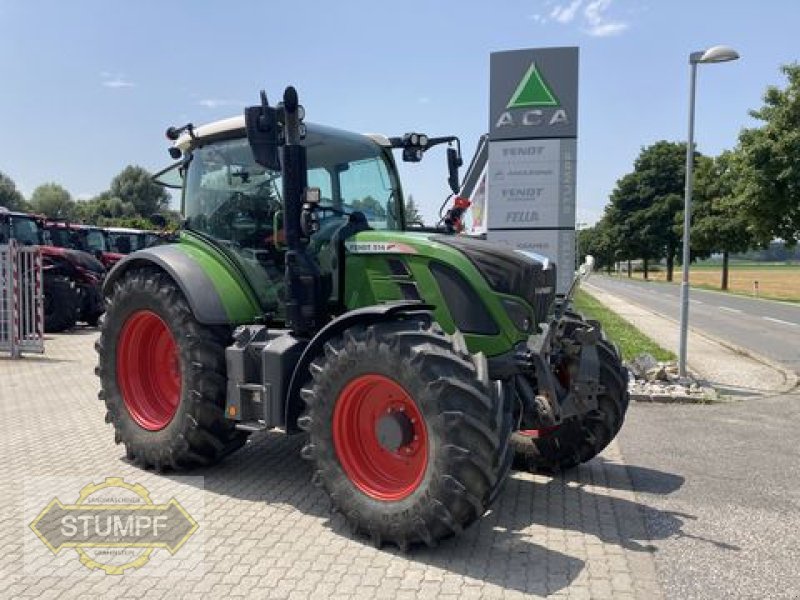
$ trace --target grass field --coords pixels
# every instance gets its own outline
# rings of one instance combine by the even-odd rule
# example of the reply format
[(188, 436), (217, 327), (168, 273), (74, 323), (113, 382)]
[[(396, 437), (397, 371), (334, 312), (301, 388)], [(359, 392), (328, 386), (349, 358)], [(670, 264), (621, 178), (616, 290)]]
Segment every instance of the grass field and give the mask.
[[(746, 264), (739, 264), (730, 266), (729, 275), (729, 291), (733, 293), (754, 296), (755, 290), (754, 282), (758, 281), (758, 296), (766, 298), (800, 302), (800, 266), (779, 264), (766, 264), (762, 265)], [(708, 289), (719, 290), (721, 279), (721, 267), (716, 265), (698, 265), (691, 268), (690, 275), (690, 281), (693, 286)], [(666, 270), (649, 273), (650, 280), (662, 281), (666, 280)], [(674, 275), (674, 282), (679, 283), (681, 275), (680, 267), (676, 267)], [(643, 273), (633, 273), (633, 277), (642, 278)]]
[(607, 337), (618, 345), (624, 361), (628, 361), (644, 353), (648, 353), (660, 361), (670, 361), (676, 358), (673, 353), (663, 348), (627, 321), (606, 307), (584, 290), (579, 290), (575, 296), (574, 305), (575, 310), (582, 314), (587, 318), (599, 320)]

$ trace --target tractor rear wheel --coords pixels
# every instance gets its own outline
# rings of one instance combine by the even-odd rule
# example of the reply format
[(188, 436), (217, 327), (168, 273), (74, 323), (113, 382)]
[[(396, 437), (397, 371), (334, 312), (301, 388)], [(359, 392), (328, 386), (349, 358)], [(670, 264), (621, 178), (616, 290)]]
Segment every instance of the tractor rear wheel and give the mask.
[[(530, 471), (556, 472), (572, 468), (595, 457), (614, 439), (622, 426), (629, 403), (627, 372), (615, 347), (604, 338), (597, 342), (597, 349), (600, 366), (600, 383), (602, 390), (598, 397), (597, 409), (567, 420), (557, 427), (533, 431), (515, 431), (511, 437), (515, 453), (515, 467)], [(563, 335), (570, 338), (576, 328), (587, 324), (581, 317), (569, 315)]]
[(62, 277), (45, 277), (43, 289), (44, 295), (44, 327), (46, 332), (51, 333), (62, 332), (72, 328), (76, 325), (78, 313), (78, 300), (76, 292), (71, 286), (69, 281)]
[(125, 274), (113, 289), (96, 347), (99, 357), (98, 373), (101, 385), (99, 398), (104, 401), (107, 409), (106, 421), (114, 425), (116, 443), (125, 445), (128, 458), (143, 467), (182, 469), (214, 463), (243, 444), (247, 435), (238, 431), (224, 417), (224, 404), (226, 395), (225, 346), (230, 336), (229, 328), (205, 326), (197, 322), (180, 289), (168, 275), (158, 270), (144, 269)]
[(446, 336), (428, 315), (417, 314), (395, 321), (353, 326), (325, 344), (324, 353), (310, 365), (311, 379), (301, 392), (308, 409), (297, 424), (310, 434), (302, 455), (315, 463), (314, 480), (327, 491), (335, 508), (343, 514), (355, 532), (368, 535), (379, 548), (385, 541), (403, 548), (422, 541), (430, 546), (460, 531), (485, 513), (506, 477), (513, 457), (509, 444), (511, 425), (510, 405), (489, 380), (484, 355), (470, 355), (461, 335)]

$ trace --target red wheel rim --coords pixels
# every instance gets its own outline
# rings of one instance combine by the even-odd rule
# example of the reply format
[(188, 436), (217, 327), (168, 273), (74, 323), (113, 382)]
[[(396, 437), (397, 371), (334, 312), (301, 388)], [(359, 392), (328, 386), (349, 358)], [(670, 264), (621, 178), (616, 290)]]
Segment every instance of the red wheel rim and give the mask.
[[(369, 497), (385, 501), (396, 501), (407, 497), (415, 491), (424, 477), (428, 460), (428, 439), (424, 420), (416, 404), (402, 386), (390, 378), (375, 374), (358, 376), (347, 384), (338, 397), (333, 416), (333, 438), (335, 450), (342, 468), (356, 487)], [(381, 439), (379, 429), (387, 424), (395, 432), (401, 424), (403, 433), (396, 443), (387, 448), (385, 437)]]
[(541, 438), (547, 437), (554, 432), (558, 430), (560, 426), (555, 426), (543, 427), (538, 429), (534, 429), (518, 430), (518, 433), (524, 436), (536, 439)]
[(125, 322), (118, 340), (116, 362), (118, 383), (126, 408), (133, 419), (144, 429), (154, 431), (162, 429), (168, 425), (176, 413), (180, 401), (181, 391), (180, 363), (175, 339), (165, 322), (156, 313), (142, 309), (131, 314)]

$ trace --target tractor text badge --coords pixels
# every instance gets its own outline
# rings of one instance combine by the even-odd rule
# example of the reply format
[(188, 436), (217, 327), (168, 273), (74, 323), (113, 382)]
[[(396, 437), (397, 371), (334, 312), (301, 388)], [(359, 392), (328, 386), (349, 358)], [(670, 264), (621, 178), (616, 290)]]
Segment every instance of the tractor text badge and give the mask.
[(139, 483), (129, 483), (118, 477), (108, 477), (103, 483), (85, 485), (80, 491), (75, 502), (64, 502), (56, 497), (49, 502), (28, 526), (53, 554), (57, 555), (64, 549), (75, 549), (83, 565), (90, 569), (99, 569), (110, 575), (119, 575), (130, 569), (141, 567), (147, 564), (156, 549), (162, 549), (174, 556), (199, 528), (198, 523), (174, 497), (163, 503), (154, 503), (148, 490)]
[(567, 137), (577, 137), (578, 48), (546, 48), (492, 53), (491, 58), (490, 89), (490, 140), (500, 140)]

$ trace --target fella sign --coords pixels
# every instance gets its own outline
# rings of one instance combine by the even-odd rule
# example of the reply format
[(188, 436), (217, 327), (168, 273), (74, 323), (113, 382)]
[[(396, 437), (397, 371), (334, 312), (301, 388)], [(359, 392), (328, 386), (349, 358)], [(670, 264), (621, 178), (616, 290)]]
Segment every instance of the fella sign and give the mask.
[(487, 185), (488, 239), (522, 250), (538, 252), (556, 262), (558, 271), (558, 293), (564, 293), (571, 282), (574, 266), (578, 88), (578, 48), (543, 48), (493, 53), (491, 57), (491, 75)]

